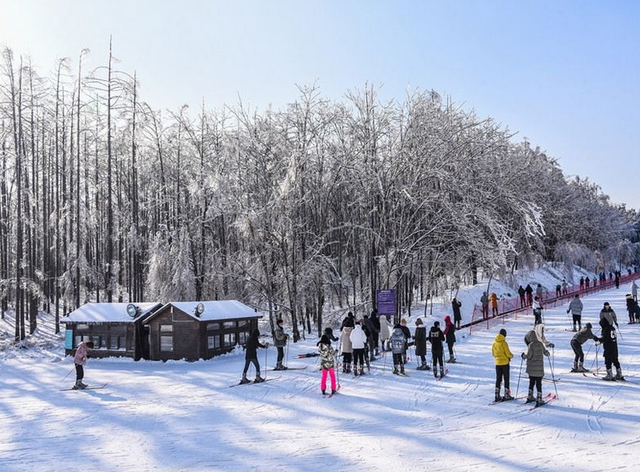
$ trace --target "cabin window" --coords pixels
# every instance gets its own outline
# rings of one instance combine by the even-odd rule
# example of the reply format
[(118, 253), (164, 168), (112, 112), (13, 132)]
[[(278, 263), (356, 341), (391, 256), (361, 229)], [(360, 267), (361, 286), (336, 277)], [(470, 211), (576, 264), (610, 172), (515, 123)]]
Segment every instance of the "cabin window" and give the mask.
[(238, 326), (239, 328), (243, 328), (249, 326), (250, 322), (251, 321), (246, 319), (244, 320), (239, 320), (238, 322)]
[(226, 321), (225, 323), (224, 321), (223, 328), (226, 329), (235, 329), (237, 324), (236, 321)]
[(244, 346), (249, 335), (249, 333), (245, 331), (238, 333), (238, 344), (242, 345)]
[(220, 323), (216, 322), (217, 323), (211, 323), (207, 325), (207, 331), (219, 331), (220, 329)]
[(236, 333), (228, 333), (224, 335), (224, 346), (227, 347), (231, 347), (236, 345)]
[(160, 352), (173, 352), (173, 324), (161, 324), (159, 329), (161, 334), (160, 337)]
[(211, 335), (207, 337), (208, 343), (208, 349), (212, 350), (215, 349), (219, 349), (220, 347), (220, 337)]

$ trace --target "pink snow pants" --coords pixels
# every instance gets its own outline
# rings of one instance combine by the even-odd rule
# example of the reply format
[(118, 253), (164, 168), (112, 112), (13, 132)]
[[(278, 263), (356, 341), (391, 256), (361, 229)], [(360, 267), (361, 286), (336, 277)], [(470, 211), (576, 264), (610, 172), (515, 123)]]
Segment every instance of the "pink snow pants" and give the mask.
[(330, 369), (323, 369), (322, 371), (321, 384), (321, 388), (323, 391), (326, 390), (327, 376), (327, 374), (329, 374), (331, 379), (331, 388), (332, 390), (336, 390), (336, 380), (334, 367)]

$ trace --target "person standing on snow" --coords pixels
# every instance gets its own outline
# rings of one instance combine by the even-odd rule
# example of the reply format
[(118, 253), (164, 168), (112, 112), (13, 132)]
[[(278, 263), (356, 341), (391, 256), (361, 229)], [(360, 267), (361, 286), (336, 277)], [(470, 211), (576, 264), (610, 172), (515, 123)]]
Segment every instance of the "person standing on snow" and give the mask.
[(389, 320), (389, 316), (383, 316), (379, 317), (380, 327), (380, 342), (382, 347), (382, 351), (386, 351), (389, 350), (387, 345), (391, 335), (392, 326)]
[[(527, 359), (526, 371), (529, 376), (529, 381), (528, 394), (526, 404), (535, 401), (537, 406), (543, 405), (542, 396), (542, 379), (544, 375), (544, 356), (550, 355), (545, 346), (535, 335), (528, 345), (528, 351), (521, 354), (522, 359)], [(533, 396), (534, 386), (537, 391), (537, 397)]]
[(352, 345), (354, 361), (354, 368), (353, 370), (354, 376), (363, 375), (364, 373), (364, 364), (365, 346), (367, 341), (367, 337), (362, 329), (361, 320), (358, 320), (350, 334), (350, 340)]
[(449, 357), (448, 362), (451, 363), (455, 363), (456, 359), (454, 355), (454, 351), (453, 347), (456, 341), (455, 331), (456, 329), (451, 320), (449, 316), (445, 316), (445, 328), (444, 332), (445, 338), (448, 348), (449, 353)]
[(534, 299), (532, 307), (533, 312), (534, 316), (534, 324), (537, 325), (542, 323), (542, 310), (543, 308), (540, 302), (539, 296), (535, 296)]
[(276, 323), (276, 328), (275, 328), (273, 337), (274, 339), (274, 344), (277, 349), (277, 361), (274, 370), (285, 370), (288, 368), (283, 365), (284, 353), (284, 349), (287, 344), (289, 336), (284, 332), (282, 319), (278, 319)]
[(402, 330), (406, 340), (405, 351), (405, 359), (404, 363), (406, 364), (409, 360), (408, 355), (408, 349), (410, 345), (409, 342), (411, 338), (411, 334), (409, 328), (407, 327), (407, 323), (406, 319), (402, 318), (401, 320), (400, 327)]
[(331, 346), (331, 342), (328, 336), (325, 333), (317, 344), (320, 355), (320, 362), (322, 371), (321, 382), (321, 390), (323, 395), (326, 395), (326, 390), (327, 376), (329, 376), (331, 380), (331, 394), (336, 393), (337, 388), (335, 370), (335, 359), (336, 351)]
[(370, 319), (373, 327), (372, 338), (373, 336), (373, 348), (374, 350), (373, 355), (378, 357), (379, 353), (379, 341), (381, 328), (381, 324), (380, 319), (378, 315), (377, 310), (373, 309)]
[[(429, 342), (431, 343), (432, 357), (434, 376), (441, 378), (444, 376), (443, 349), (443, 343), (445, 340), (444, 334), (440, 328), (440, 324), (439, 321), (435, 321), (429, 332)], [(438, 376), (438, 364), (440, 367), (440, 371)]]
[(245, 349), (245, 364), (240, 383), (243, 384), (251, 382), (249, 381), (246, 376), (250, 363), (254, 365), (256, 372), (254, 383), (259, 383), (264, 381), (265, 379), (260, 376), (260, 367), (257, 352), (258, 347), (268, 349), (268, 343), (262, 344), (259, 340), (260, 333), (257, 328), (252, 330), (250, 335), (246, 342)]
[(598, 343), (600, 339), (592, 333), (592, 327), (591, 323), (586, 323), (585, 327), (581, 329), (574, 335), (570, 343), (575, 355), (573, 367), (571, 371), (574, 372), (586, 372), (588, 371), (584, 366), (584, 354), (582, 346), (587, 340), (592, 339)]
[(520, 300), (520, 308), (524, 308), (526, 304), (525, 295), (526, 294), (525, 289), (521, 286), (523, 285), (519, 285), (518, 292)]
[[(611, 381), (616, 380), (625, 380), (622, 374), (622, 370), (618, 358), (618, 350), (616, 330), (613, 324), (609, 323), (606, 318), (602, 318), (599, 323), (602, 329), (602, 336), (598, 339), (603, 345), (603, 355), (607, 372), (606, 376), (602, 379)], [(612, 366), (616, 366), (616, 374), (614, 378), (612, 371)]]
[(633, 298), (631, 294), (626, 294), (626, 300), (627, 308), (629, 319), (629, 324), (633, 324), (635, 321), (635, 314), (637, 305)]
[(426, 339), (427, 339), (426, 328), (423, 324), (421, 318), (417, 318), (415, 323), (416, 327), (413, 335), (415, 348), (415, 355), (421, 359), (421, 363), (417, 369), (420, 370), (428, 370), (430, 369), (426, 361), (427, 344)]
[(600, 316), (600, 320), (606, 319), (609, 324), (614, 325), (618, 329), (618, 322), (616, 314), (608, 302), (605, 302), (599, 316)]
[(483, 319), (488, 319), (489, 315), (489, 299), (486, 292), (483, 292), (483, 294), (480, 299), (482, 307), (482, 313)]
[(350, 335), (354, 328), (348, 325), (344, 325), (340, 337), (340, 343), (342, 352), (343, 360), (343, 373), (351, 373), (351, 366), (353, 349), (351, 340)]
[(527, 305), (530, 306), (532, 305), (533, 301), (533, 289), (530, 284), (527, 284), (525, 291), (527, 298)]
[(638, 287), (635, 280), (633, 281), (632, 282), (631, 288), (633, 300), (637, 303), (638, 301), (638, 297), (637, 295), (638, 291)]
[(536, 295), (540, 301), (541, 302), (542, 302), (543, 296), (543, 288), (540, 283), (539, 283), (536, 288)]
[(498, 315), (498, 297), (496, 293), (492, 292), (489, 298), (489, 299), (491, 303), (492, 313), (492, 317), (494, 317)]
[(454, 297), (452, 301), (452, 305), (454, 320), (455, 325), (457, 329), (460, 329), (461, 321), (462, 321), (460, 307), (461, 309), (461, 302), (457, 300), (458, 299)]
[(82, 341), (77, 347), (74, 357), (74, 361), (76, 373), (76, 380), (75, 385), (71, 388), (76, 389), (84, 389), (88, 386), (82, 382), (84, 375), (84, 367), (86, 363), (89, 351), (93, 349), (94, 345), (92, 340)]
[[(577, 293), (574, 297), (568, 307), (567, 314), (571, 313), (573, 321), (573, 331), (575, 332), (582, 328), (581, 323), (581, 314), (583, 310), (583, 304)], [(579, 325), (576, 330), (576, 324)]]
[[(513, 400), (510, 391), (510, 361), (513, 356), (506, 340), (507, 333), (505, 329), (501, 329), (496, 337), (492, 346), (492, 354), (495, 359), (496, 372), (495, 391), (495, 402)], [(500, 397), (501, 385), (504, 378), (504, 396)]]
[(393, 374), (405, 374), (405, 361), (407, 342), (408, 341), (400, 324), (396, 324), (393, 329), (390, 339), (391, 349), (393, 356), (393, 363), (394, 365)]

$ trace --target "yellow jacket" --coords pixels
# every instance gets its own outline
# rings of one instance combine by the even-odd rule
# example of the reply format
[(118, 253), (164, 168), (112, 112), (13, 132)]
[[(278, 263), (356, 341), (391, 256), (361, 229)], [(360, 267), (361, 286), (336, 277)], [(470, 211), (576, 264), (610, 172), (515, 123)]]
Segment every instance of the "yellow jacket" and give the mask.
[(505, 335), (499, 334), (498, 333), (492, 346), (492, 353), (495, 359), (495, 365), (507, 365), (513, 356), (506, 341)]

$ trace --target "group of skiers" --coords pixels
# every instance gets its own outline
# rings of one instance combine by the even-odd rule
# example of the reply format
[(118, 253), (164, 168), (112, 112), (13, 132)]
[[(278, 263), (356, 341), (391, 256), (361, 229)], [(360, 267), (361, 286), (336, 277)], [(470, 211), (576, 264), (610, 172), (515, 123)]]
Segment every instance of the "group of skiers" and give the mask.
[[(574, 333), (570, 345), (575, 354), (572, 372), (589, 372), (584, 366), (584, 353), (582, 347), (588, 340), (594, 340), (597, 346), (602, 345), (606, 371), (605, 380), (624, 380), (618, 357), (617, 332), (618, 323), (616, 314), (608, 302), (604, 303), (599, 318), (599, 324), (601, 328), (601, 337), (596, 336), (592, 331), (592, 324), (587, 322), (583, 328), (581, 322), (582, 303), (576, 294), (566, 313), (573, 313)], [(526, 361), (526, 371), (529, 377), (528, 393), (526, 403), (536, 402), (536, 407), (544, 404), (542, 393), (542, 379), (544, 375), (544, 357), (550, 355), (548, 348), (554, 349), (555, 345), (546, 339), (544, 333), (544, 325), (536, 321), (533, 328), (525, 335), (524, 341), (528, 351), (521, 353), (521, 358)], [(510, 400), (514, 399), (510, 392), (509, 365), (513, 355), (506, 340), (507, 333), (505, 329), (501, 329), (492, 346), (492, 353), (495, 359), (496, 372), (495, 391), (495, 402)], [(504, 394), (501, 396), (501, 389), (504, 382)], [(617, 368), (614, 376), (613, 367)]]

